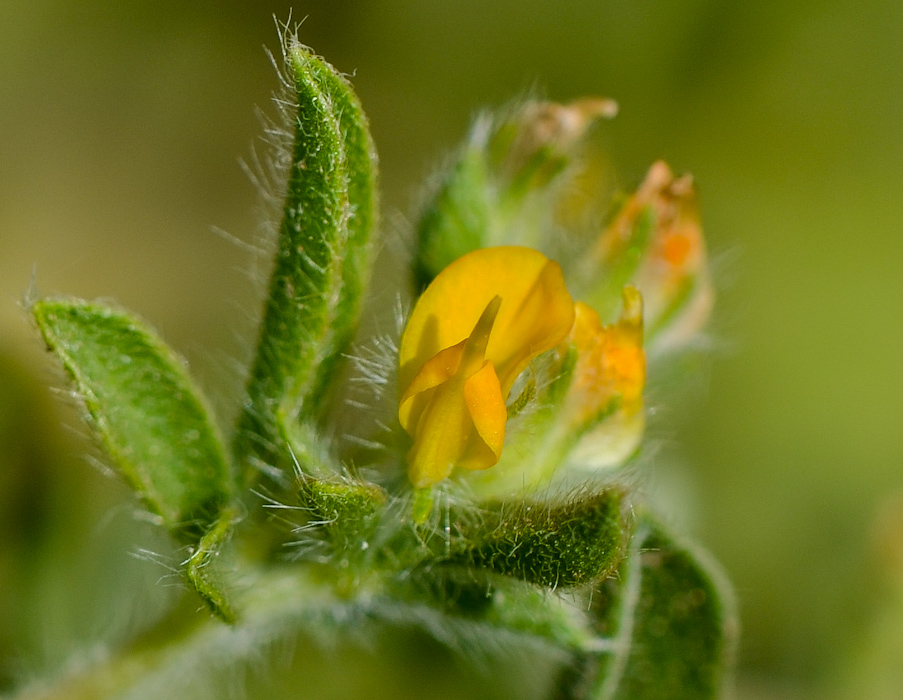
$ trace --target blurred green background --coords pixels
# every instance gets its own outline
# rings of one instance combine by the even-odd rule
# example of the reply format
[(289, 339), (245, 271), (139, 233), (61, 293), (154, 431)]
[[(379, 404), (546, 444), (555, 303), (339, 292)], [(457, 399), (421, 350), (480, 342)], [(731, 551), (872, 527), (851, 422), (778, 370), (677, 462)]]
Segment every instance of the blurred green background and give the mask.
[[(476, 109), (503, 104), (534, 86), (557, 101), (596, 93), (618, 98), (622, 114), (601, 133), (624, 187), (633, 186), (657, 157), (696, 175), (720, 296), (712, 332), (711, 362), (681, 395), (652, 396), (656, 412), (651, 438), (659, 448), (649, 489), (676, 507), (685, 528), (713, 551), (736, 585), (744, 627), (738, 698), (903, 698), (903, 294), (903, 5), (890, 0), (735, 3), (715, 0), (576, 1), (298, 0), (293, 8), (302, 40), (355, 80), (381, 154), (385, 222), (410, 213), (424, 175), (463, 135)], [(287, 18), (289, 2), (79, 0), (4, 0), (0, 5), (0, 482), (0, 693), (20, 679), (90, 655), (98, 640), (114, 640), (147, 619), (174, 593), (162, 568), (131, 555), (137, 546), (163, 551), (168, 546), (132, 517), (125, 489), (83, 459), (87, 448), (75, 412), (46, 388), (59, 383), (19, 302), (30, 291), (111, 298), (148, 318), (189, 361), (226, 421), (239, 384), (237, 365), (249, 352), (257, 300), (252, 255), (210, 232), (213, 225), (250, 242), (260, 231), (255, 191), (237, 164), (260, 133), (253, 106), (266, 108), (276, 81), (262, 47), (278, 47), (272, 16)]]

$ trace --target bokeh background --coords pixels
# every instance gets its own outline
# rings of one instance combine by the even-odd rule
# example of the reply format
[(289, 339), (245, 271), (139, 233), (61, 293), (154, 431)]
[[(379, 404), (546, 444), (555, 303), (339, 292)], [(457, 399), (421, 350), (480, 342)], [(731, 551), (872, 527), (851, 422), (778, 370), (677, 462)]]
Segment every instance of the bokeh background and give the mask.
[[(649, 488), (673, 507), (676, 518), (721, 561), (736, 586), (744, 628), (736, 695), (740, 698), (903, 698), (903, 41), (903, 4), (888, 0), (737, 3), (715, 0), (459, 0), (296, 0), (293, 18), (306, 18), (299, 36), (353, 79), (370, 118), (381, 157), (386, 223), (407, 215), (431, 166), (461, 138), (474, 112), (537, 88), (554, 100), (599, 93), (619, 99), (622, 113), (600, 133), (625, 188), (634, 185), (657, 157), (696, 175), (720, 293), (709, 361), (681, 393), (662, 397), (653, 438), (659, 447)], [(161, 567), (132, 555), (136, 546), (166, 548), (133, 518), (125, 489), (83, 458), (87, 449), (75, 412), (47, 389), (61, 384), (20, 304), (30, 293), (109, 297), (149, 319), (188, 360), (227, 421), (256, 312), (253, 255), (210, 231), (213, 226), (249, 242), (260, 232), (255, 191), (238, 165), (260, 132), (253, 105), (266, 108), (276, 81), (262, 47), (278, 47), (272, 16), (288, 18), (290, 3), (228, 0), (2, 0), (0, 12), (0, 692), (35, 674), (54, 672), (141, 624), (173, 591)], [(421, 667), (389, 643), (385, 658), (439, 682), (451, 672)], [(381, 659), (357, 650), (356, 668), (373, 674)]]

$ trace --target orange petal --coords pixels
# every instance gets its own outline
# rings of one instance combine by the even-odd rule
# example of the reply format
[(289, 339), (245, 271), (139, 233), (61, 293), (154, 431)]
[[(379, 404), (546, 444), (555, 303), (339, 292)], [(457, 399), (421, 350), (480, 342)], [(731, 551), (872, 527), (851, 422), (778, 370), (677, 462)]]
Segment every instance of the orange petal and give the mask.
[(642, 407), (642, 393), (645, 381), (645, 355), (643, 349), (642, 302), (639, 292), (630, 286), (623, 290), (624, 309), (618, 324), (603, 326), (596, 311), (580, 301), (576, 306), (577, 316), (571, 338), (579, 353), (573, 382), (569, 391), (569, 399), (577, 424), (584, 424), (607, 411), (613, 400), (620, 400), (620, 413), (634, 413)]

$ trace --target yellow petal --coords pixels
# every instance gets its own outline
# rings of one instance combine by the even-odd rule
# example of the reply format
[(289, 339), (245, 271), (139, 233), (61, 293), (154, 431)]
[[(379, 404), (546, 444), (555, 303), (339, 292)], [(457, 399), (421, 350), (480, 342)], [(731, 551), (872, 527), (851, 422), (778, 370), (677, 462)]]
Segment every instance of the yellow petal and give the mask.
[(462, 385), (453, 379), (421, 393), (427, 400), (419, 418), (414, 433), (414, 443), (407, 455), (410, 478), (415, 487), (421, 488), (434, 484), (448, 476), (464, 454), (473, 431), (473, 424), (462, 396)]
[[(494, 370), (484, 356), (502, 300), (497, 296), (489, 302), (477, 321), (470, 336), (456, 345), (441, 351), (425, 363), (403, 395), (399, 410), (399, 419), (406, 431), (415, 436), (414, 444), (408, 454), (409, 476), (417, 488), (429, 486), (448, 476), (454, 467), (458, 465), (473, 469), (487, 468), (497, 461), (504, 435), (504, 417), (501, 424), (502, 432), (498, 438), (498, 421), (493, 414), (493, 407), (500, 405), (503, 416), (507, 412)], [(491, 439), (499, 442), (490, 447), (480, 438), (481, 430)], [(474, 412), (481, 424), (479, 429), (474, 422)], [(468, 383), (475, 378), (473, 385), (468, 389)]]
[(510, 302), (504, 317), (500, 311), (496, 331), (491, 338), (486, 357), (494, 362), (503, 390), (506, 397), (517, 377), (536, 356), (559, 345), (573, 326), (575, 314), (574, 303), (566, 289), (560, 267), (556, 262), (548, 261), (537, 273), (532, 285), (519, 298), (513, 294), (509, 296)]
[(491, 452), (491, 456), (477, 462), (463, 461), (461, 466), (470, 469), (484, 469), (494, 465), (501, 456), (507, 418), (507, 408), (498, 377), (491, 362), (486, 361), (482, 369), (468, 379), (464, 385), (464, 399), (476, 431), (482, 441)]
[(449, 380), (458, 370), (464, 350), (466, 339), (457, 344), (441, 351), (425, 363), (402, 396), (399, 403), (399, 419), (404, 429), (409, 433), (413, 433), (424, 408), (427, 397), (425, 395), (427, 391)]

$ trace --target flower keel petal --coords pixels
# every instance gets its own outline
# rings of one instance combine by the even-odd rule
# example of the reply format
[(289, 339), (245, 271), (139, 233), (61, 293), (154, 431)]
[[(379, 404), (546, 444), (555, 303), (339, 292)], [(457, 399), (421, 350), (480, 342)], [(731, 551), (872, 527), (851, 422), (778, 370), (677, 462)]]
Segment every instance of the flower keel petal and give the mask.
[(464, 383), (464, 400), (478, 436), (491, 452), (491, 461), (484, 464), (484, 460), (466, 462), (461, 465), (470, 470), (483, 469), (493, 466), (501, 456), (507, 418), (507, 408), (499, 379), (491, 362), (487, 361), (481, 369)]

